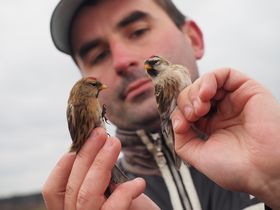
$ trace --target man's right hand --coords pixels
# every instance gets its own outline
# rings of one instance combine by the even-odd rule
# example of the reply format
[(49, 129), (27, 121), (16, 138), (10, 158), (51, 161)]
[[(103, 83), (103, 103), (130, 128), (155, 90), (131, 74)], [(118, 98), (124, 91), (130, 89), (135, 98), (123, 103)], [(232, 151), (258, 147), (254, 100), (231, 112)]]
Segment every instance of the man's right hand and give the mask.
[[(196, 168), (215, 182), (226, 189), (237, 191), (242, 191), (256, 196), (274, 209), (280, 209), (279, 201), (280, 195), (280, 124), (280, 104), (271, 94), (268, 90), (258, 83), (240, 72), (230, 69), (220, 69), (204, 75), (182, 91), (177, 99), (178, 107), (173, 113), (172, 116), (175, 134), (175, 145), (177, 154), (185, 161)], [(196, 131), (191, 128), (194, 123), (200, 131), (205, 132), (208, 136), (207, 142), (199, 138)]]
[(60, 210), (65, 209), (69, 210), (90, 209), (135, 209), (159, 209), (153, 201), (143, 194), (145, 187), (145, 181), (141, 177), (118, 185), (108, 199), (103, 195), (110, 181), (111, 171), (118, 157), (121, 147), (119, 140), (116, 138), (107, 136), (106, 131), (102, 128), (96, 128), (78, 154), (72, 153), (68, 153), (63, 156), (52, 171), (43, 187), (43, 195), (47, 209), (50, 210)]

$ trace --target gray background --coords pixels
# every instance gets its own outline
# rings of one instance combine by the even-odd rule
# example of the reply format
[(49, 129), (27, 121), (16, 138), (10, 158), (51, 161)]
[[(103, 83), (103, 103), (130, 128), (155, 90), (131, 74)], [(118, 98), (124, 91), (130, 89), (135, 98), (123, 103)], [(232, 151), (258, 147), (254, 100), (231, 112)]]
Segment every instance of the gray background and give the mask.
[[(49, 22), (51, 13), (58, 0), (26, 0), (16, 1), (0, 0), (0, 8), (0, 111), (0, 196), (7, 196), (12, 194), (27, 193), (40, 190), (49, 173), (61, 155), (67, 151), (70, 142), (65, 115), (66, 103), (69, 91), (74, 83), (81, 76), (70, 58), (57, 51), (52, 44), (49, 32)], [(214, 0), (210, 1), (196, 0), (176, 0), (175, 2), (184, 13), (195, 20), (204, 32), (206, 47), (206, 54), (199, 64), (202, 73), (221, 67), (233, 67), (249, 75), (267, 86), (279, 101), (280, 97), (279, 85), (280, 51), (280, 30), (279, 26), (280, 14), (280, 1), (274, 0), (267, 1), (263, 0)], [(110, 128), (110, 132), (114, 133), (114, 128)]]

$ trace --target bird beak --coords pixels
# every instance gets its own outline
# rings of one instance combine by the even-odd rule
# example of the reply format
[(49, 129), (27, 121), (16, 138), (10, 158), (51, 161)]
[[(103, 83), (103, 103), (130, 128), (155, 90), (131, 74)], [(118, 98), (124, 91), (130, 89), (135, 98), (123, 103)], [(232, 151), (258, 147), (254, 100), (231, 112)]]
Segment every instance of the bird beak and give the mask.
[(153, 78), (157, 76), (159, 72), (157, 70), (153, 69), (152, 65), (148, 64), (150, 63), (146, 63), (145, 62), (144, 67), (148, 75)]
[(100, 91), (106, 89), (108, 87), (106, 85), (102, 84), (98, 89), (96, 96), (97, 98), (99, 95)]
[(151, 65), (147, 63), (145, 63), (144, 66), (145, 70), (148, 71), (152, 69)]
[(100, 90), (108, 89), (107, 88), (107, 86), (103, 84), (102, 85), (100, 88)]

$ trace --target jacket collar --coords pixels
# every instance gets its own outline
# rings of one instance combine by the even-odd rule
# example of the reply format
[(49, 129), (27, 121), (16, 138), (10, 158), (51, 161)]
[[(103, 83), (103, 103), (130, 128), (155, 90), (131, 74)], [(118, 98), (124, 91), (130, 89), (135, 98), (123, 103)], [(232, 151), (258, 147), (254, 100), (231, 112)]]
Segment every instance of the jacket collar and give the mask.
[(129, 131), (118, 129), (116, 131), (116, 136), (120, 139), (122, 146), (123, 157), (121, 160), (122, 166), (127, 170), (132, 173), (138, 174), (141, 175), (160, 175), (160, 171), (159, 170), (156, 162), (153, 155), (147, 148), (145, 143), (143, 143), (143, 140), (148, 138), (152, 143), (153, 141), (152, 136), (153, 134), (148, 133), (142, 130), (140, 131), (142, 132), (136, 131)]

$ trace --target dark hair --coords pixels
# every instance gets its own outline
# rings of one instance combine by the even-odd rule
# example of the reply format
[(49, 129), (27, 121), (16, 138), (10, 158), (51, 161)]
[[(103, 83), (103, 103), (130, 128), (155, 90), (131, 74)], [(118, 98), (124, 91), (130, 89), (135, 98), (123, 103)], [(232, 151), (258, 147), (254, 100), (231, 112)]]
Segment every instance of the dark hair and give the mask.
[(156, 4), (158, 4), (168, 15), (178, 28), (181, 28), (185, 22), (186, 16), (182, 13), (179, 10), (174, 4), (172, 1), (173, 0), (154, 0)]

